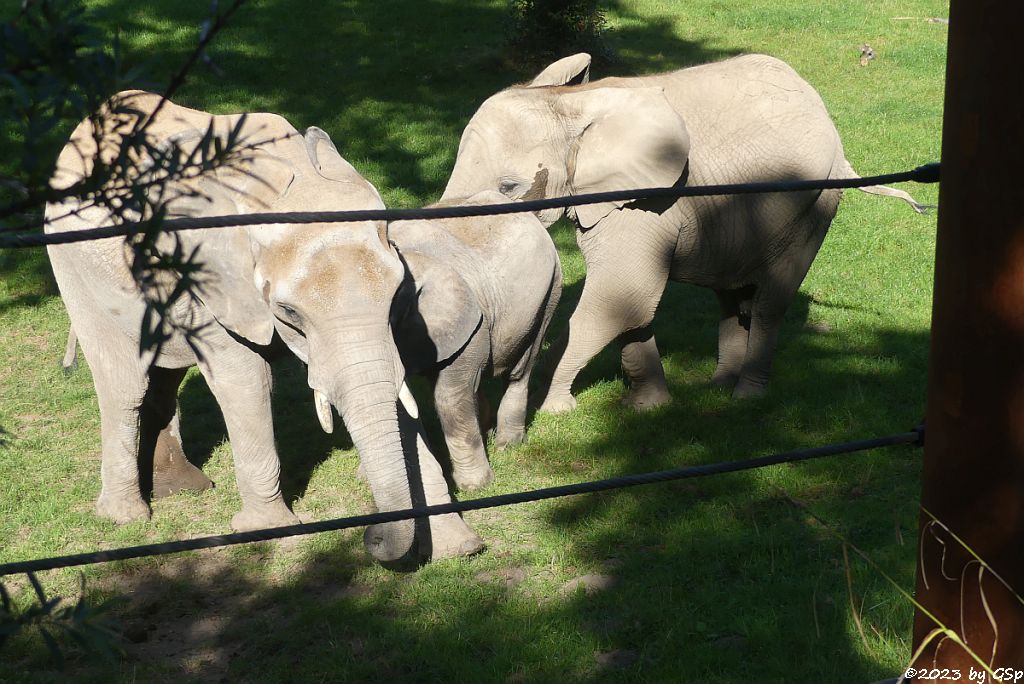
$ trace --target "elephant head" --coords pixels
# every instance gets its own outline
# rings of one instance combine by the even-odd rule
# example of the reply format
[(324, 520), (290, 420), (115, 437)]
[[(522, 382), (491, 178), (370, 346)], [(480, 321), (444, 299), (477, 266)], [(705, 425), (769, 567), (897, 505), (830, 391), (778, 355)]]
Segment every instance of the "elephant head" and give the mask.
[[(523, 200), (624, 189), (671, 186), (682, 178), (689, 152), (689, 137), (685, 124), (669, 104), (661, 87), (634, 87), (613, 80), (588, 84), (589, 55), (579, 54), (555, 62), (539, 74), (530, 84), (509, 88), (487, 99), (472, 117), (462, 136), (452, 174), (441, 201), (454, 201), (484, 190), (497, 190), (511, 199)], [(578, 206), (568, 211), (586, 230), (628, 202), (620, 201)], [(539, 218), (548, 227), (562, 215), (562, 208), (539, 211)]]

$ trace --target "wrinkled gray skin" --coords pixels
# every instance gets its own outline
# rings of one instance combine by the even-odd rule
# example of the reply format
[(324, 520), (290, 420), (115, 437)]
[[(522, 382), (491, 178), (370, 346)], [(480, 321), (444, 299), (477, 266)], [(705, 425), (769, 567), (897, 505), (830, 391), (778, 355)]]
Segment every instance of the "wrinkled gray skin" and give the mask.
[[(524, 441), (529, 378), (561, 291), (561, 272), (556, 248), (541, 222), (531, 214), (511, 214), (499, 216), (396, 222), (389, 225), (389, 236), (407, 267), (409, 278), (394, 302), (393, 327), (400, 352), (409, 373), (426, 373), (435, 377), (434, 400), (452, 461), (454, 482), (463, 490), (477, 490), (491, 483), (494, 476), (486, 457), (478, 410), (480, 380), (488, 374), (508, 380), (498, 411), (495, 442), (500, 449)], [(496, 191), (486, 191), (472, 197), (464, 204), (494, 204), (509, 201)], [(438, 363), (438, 349), (458, 350)]]
[[(179, 232), (186, 254), (198, 246), (207, 279), (195, 300), (182, 299), (170, 313), (177, 323), (202, 330), (193, 348), (179, 332), (164, 345), (150, 370), (153, 352), (139, 354), (139, 333), (145, 304), (127, 266), (128, 254), (120, 238), (49, 247), (51, 263), (72, 322), (93, 375), (100, 406), (102, 431), (102, 490), (96, 506), (98, 513), (119, 523), (148, 518), (151, 513), (139, 487), (139, 449), (160, 440), (181, 455), (175, 394), (187, 368), (197, 364), (224, 413), (243, 505), (231, 525), (240, 530), (298, 522), (282, 500), (270, 405), (271, 374), (263, 354), (277, 329), (309, 365), (309, 382), (321, 409), (326, 402), (338, 408), (356, 446), (377, 505), (382, 511), (406, 508), (414, 502), (406, 466), (418, 471), (426, 504), (451, 501), (440, 468), (415, 434), (400, 434), (399, 418), (417, 413), (410, 394), (398, 401), (405, 374), (390, 332), (387, 304), (403, 280), (404, 268), (388, 241), (383, 223), (289, 226), (262, 226)], [(383, 207), (377, 192), (342, 159), (323, 132), (312, 128), (304, 137), (278, 115), (251, 114), (244, 127), (245, 163), (170, 189), (177, 198), (170, 203), (170, 215), (218, 215), (250, 212)], [(416, 552), (437, 558), (479, 550), (481, 540), (455, 514), (430, 519), (430, 547), (416, 549), (413, 521), (369, 527), (365, 537), (369, 553), (381, 560), (395, 560)], [(239, 115), (213, 116), (167, 103), (149, 130), (155, 144), (175, 138), (187, 155), (211, 123), (221, 136), (239, 121)], [(65, 187), (83, 175), (95, 149), (87, 122), (82, 122), (59, 157), (55, 185)], [(48, 233), (76, 230), (110, 222), (101, 209), (80, 207), (72, 202), (47, 206)], [(141, 112), (153, 112), (158, 96), (134, 91), (117, 96)], [(122, 120), (103, 134), (112, 141), (133, 122)]]
[[(781, 180), (858, 177), (845, 158), (839, 136), (818, 94), (785, 63), (765, 55), (751, 55), (655, 76), (606, 79), (588, 84), (590, 56), (581, 53), (549, 65), (532, 83), (502, 91), (483, 103), (463, 132), (454, 170), (441, 200), (451, 201), (493, 188), (516, 200), (636, 188)], [(575, 407), (571, 383), (588, 361), (614, 339), (622, 342), (622, 366), (631, 387), (625, 403), (641, 409), (658, 405), (670, 399), (651, 324), (668, 279), (713, 288), (721, 305), (718, 363), (712, 383), (733, 388), (734, 397), (757, 397), (766, 391), (772, 357), (783, 316), (821, 244), (839, 203), (841, 191), (806, 192), (586, 205), (567, 211), (578, 222), (577, 240), (587, 266), (587, 277), (579, 303), (555, 351), (558, 361), (542, 410), (561, 411)], [(866, 191), (900, 197), (921, 210), (908, 194), (878, 185)], [(538, 213), (548, 227), (563, 214), (560, 209)]]

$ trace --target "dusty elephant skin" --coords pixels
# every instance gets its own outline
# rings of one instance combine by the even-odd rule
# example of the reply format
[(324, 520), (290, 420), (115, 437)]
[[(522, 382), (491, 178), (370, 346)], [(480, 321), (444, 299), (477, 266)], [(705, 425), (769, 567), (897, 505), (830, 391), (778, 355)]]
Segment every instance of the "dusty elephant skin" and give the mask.
[[(157, 352), (138, 353), (145, 304), (129, 269), (123, 241), (111, 239), (48, 248), (52, 266), (75, 331), (93, 374), (100, 406), (102, 433), (102, 490), (96, 505), (98, 513), (119, 523), (150, 517), (140, 486), (140, 461), (155, 453), (154, 485), (160, 489), (160, 466), (182, 462), (175, 394), (187, 368), (197, 364), (224, 413), (243, 507), (231, 524), (240, 530), (298, 522), (282, 499), (270, 404), (271, 375), (264, 355), (277, 329), (309, 366), (309, 382), (320, 402), (338, 407), (357, 448), (378, 507), (384, 511), (409, 507), (413, 501), (408, 472), (410, 452), (399, 427), (399, 390), (405, 375), (387, 323), (390, 299), (405, 273), (382, 224), (367, 224), (308, 226), (303, 230), (265, 226), (179, 233), (186, 254), (198, 247), (197, 260), (205, 265), (203, 285), (196, 299), (179, 301), (170, 313), (175, 323), (201, 332), (190, 342), (177, 331)], [(383, 207), (377, 192), (341, 158), (324, 133), (315, 127), (302, 136), (283, 117), (251, 113), (243, 123), (243, 162), (165, 190), (170, 215), (222, 215), (249, 212)], [(174, 142), (187, 157), (210, 126), (221, 137), (239, 123), (240, 115), (214, 116), (167, 103), (147, 131), (154, 146)], [(369, 527), (366, 536), (368, 550), (379, 560), (395, 560), (416, 552), (413, 521)], [(427, 554), (435, 557), (476, 551), (482, 542), (459, 517), (431, 522)], [(86, 174), (95, 146), (88, 121), (79, 125), (59, 158), (55, 186), (66, 187)], [(102, 152), (117, 150), (117, 138), (158, 103), (158, 96), (135, 91), (114, 96), (123, 113), (103, 133)], [(70, 202), (47, 206), (48, 232), (74, 231), (109, 222), (103, 210)], [(428, 503), (451, 501), (437, 463), (415, 464)], [(347, 288), (364, 307), (338, 303), (336, 287)], [(320, 328), (307, 326), (310, 320), (324, 320)], [(428, 452), (419, 455), (421, 462), (434, 460)]]
[[(399, 222), (389, 225), (389, 234), (405, 263), (409, 274), (392, 313), (397, 343), (409, 372), (426, 372), (434, 377), (434, 400), (452, 462), (454, 482), (463, 490), (477, 490), (492, 482), (494, 476), (486, 455), (478, 414), (480, 381), (488, 372), (507, 381), (507, 387), (499, 406), (494, 442), (500, 448), (524, 441), (529, 380), (545, 331), (559, 299), (562, 279), (556, 248), (542, 224), (531, 213), (500, 216)], [(465, 204), (489, 204), (509, 201), (494, 190), (472, 196)]]
[[(529, 84), (504, 90), (485, 101), (466, 126), (443, 201), (453, 201), (492, 188), (515, 200), (637, 188), (785, 180), (858, 177), (845, 158), (840, 138), (818, 94), (785, 63), (765, 55), (751, 55), (659, 75), (588, 82), (590, 57), (581, 53), (551, 64)], [(577, 239), (586, 263), (587, 275), (581, 298), (555, 350), (558, 360), (543, 410), (562, 411), (576, 406), (570, 390), (575, 376), (601, 349), (617, 338), (622, 345), (622, 366), (631, 387), (626, 403), (637, 408), (653, 407), (670, 399), (651, 324), (668, 279), (713, 288), (721, 305), (718, 363), (712, 383), (732, 388), (735, 397), (755, 397), (766, 391), (772, 357), (786, 307), (799, 288), (838, 208), (841, 190), (807, 192), (594, 204), (568, 210), (578, 224)], [(920, 212), (923, 208), (904, 192), (877, 185), (865, 191), (900, 197)], [(548, 227), (562, 215), (562, 209), (538, 213)]]

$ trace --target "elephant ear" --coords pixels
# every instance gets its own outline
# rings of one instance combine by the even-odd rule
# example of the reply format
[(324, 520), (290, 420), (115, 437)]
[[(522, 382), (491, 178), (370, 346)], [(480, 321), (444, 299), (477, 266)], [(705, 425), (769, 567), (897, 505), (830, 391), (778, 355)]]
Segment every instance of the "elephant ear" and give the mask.
[[(328, 134), (318, 127), (312, 126), (305, 130), (304, 141), (309, 159), (316, 171), (323, 177), (329, 180), (347, 183), (360, 187), (368, 196), (365, 201), (357, 196), (353, 198), (358, 202), (359, 208), (370, 208), (385, 209), (385, 205), (375, 186), (364, 178), (350, 163), (341, 156)], [(390, 249), (387, 233), (387, 222), (378, 222), (377, 227), (378, 238), (385, 247)]]
[[(581, 133), (576, 142), (575, 164), (570, 160), (569, 180), (575, 194), (669, 186), (679, 181), (687, 162), (690, 145), (689, 135), (684, 122), (668, 102), (662, 88), (625, 88), (605, 87), (563, 94), (563, 102)], [(582, 229), (591, 228), (613, 211), (627, 204), (629, 200), (577, 206), (575, 212)]]
[(363, 179), (356, 169), (342, 157), (327, 133), (318, 127), (311, 126), (304, 132), (304, 142), (309, 159), (320, 175), (331, 180), (346, 182), (352, 182)]
[(538, 74), (529, 85), (530, 87), (549, 86), (575, 85), (586, 84), (589, 80), (589, 71), (591, 63), (591, 56), (587, 53), (578, 53), (559, 60), (551, 64)]
[(410, 373), (419, 373), (458, 354), (467, 344), (481, 324), (483, 316), (477, 298), (467, 283), (456, 271), (439, 259), (414, 250), (402, 250), (401, 256), (407, 267), (407, 278), (396, 296), (392, 324), (393, 333), (404, 364)]
[[(196, 295), (221, 325), (232, 332), (259, 345), (269, 345), (274, 333), (274, 319), (254, 283), (253, 274), (255, 266), (248, 228), (237, 226), (219, 229), (182, 231), (178, 233), (187, 254), (198, 248), (195, 259), (203, 265)], [(183, 194), (168, 205), (169, 213), (175, 215), (200, 216), (232, 215), (241, 212), (231, 193), (216, 175), (209, 174), (192, 185), (189, 192)]]

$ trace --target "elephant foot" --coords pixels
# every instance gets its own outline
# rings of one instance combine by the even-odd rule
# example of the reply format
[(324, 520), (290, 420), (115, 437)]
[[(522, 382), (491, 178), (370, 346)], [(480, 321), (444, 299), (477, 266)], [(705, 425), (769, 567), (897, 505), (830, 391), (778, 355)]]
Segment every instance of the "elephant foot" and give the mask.
[(455, 483), (459, 490), (469, 492), (479, 491), (490, 485), (494, 480), (494, 472), (490, 465), (485, 463), (485, 465), (481, 467), (470, 469), (453, 469), (452, 476)]
[(454, 513), (429, 517), (431, 539), (430, 560), (471, 556), (482, 551), (485, 547), (483, 540), (459, 515)]
[(758, 383), (751, 381), (741, 379), (736, 385), (733, 391), (733, 398), (745, 400), (748, 399), (757, 399), (763, 397), (767, 394), (767, 387), (766, 383)]
[(643, 411), (650, 410), (668, 403), (671, 401), (671, 396), (666, 388), (662, 386), (655, 386), (648, 385), (644, 386), (636, 387), (631, 388), (622, 402), (623, 405), (638, 411)]
[(520, 427), (516, 428), (500, 429), (496, 432), (494, 442), (497, 449), (501, 450), (524, 443), (526, 435), (525, 428)]
[(183, 490), (204, 491), (213, 487), (212, 481), (198, 468), (186, 460), (182, 459), (175, 459), (170, 469), (154, 469), (153, 478), (153, 498), (160, 498), (173, 495)]
[(299, 524), (300, 520), (288, 509), (282, 499), (271, 504), (258, 507), (244, 507), (242, 511), (233, 516), (231, 524), (232, 530), (236, 532), (241, 532)]
[(149, 520), (151, 515), (150, 508), (140, 496), (109, 495), (102, 492), (96, 503), (96, 511), (99, 516), (109, 519), (118, 524), (124, 524), (139, 520)]
[(391, 523), (385, 523), (368, 526), (364, 533), (364, 545), (370, 555), (385, 566), (398, 570), (402, 570), (417, 564), (415, 540), (415, 520), (404, 520)]
[(540, 412), (557, 413), (562, 413), (570, 411), (576, 408), (577, 404), (576, 400), (570, 393), (558, 394), (549, 393), (539, 410)]
[(719, 368), (713, 374), (710, 380), (710, 384), (714, 387), (717, 387), (725, 389), (731, 389), (735, 387), (739, 378), (739, 374), (731, 371), (725, 371)]

